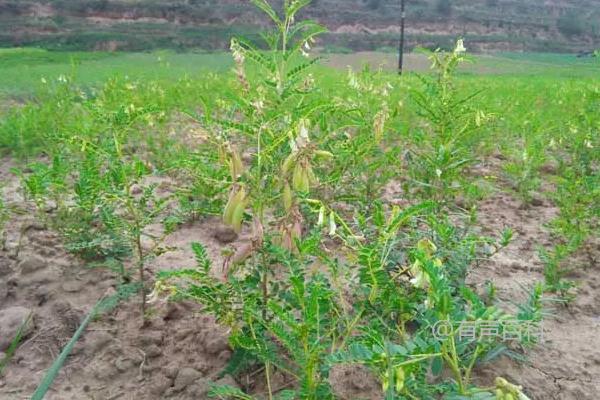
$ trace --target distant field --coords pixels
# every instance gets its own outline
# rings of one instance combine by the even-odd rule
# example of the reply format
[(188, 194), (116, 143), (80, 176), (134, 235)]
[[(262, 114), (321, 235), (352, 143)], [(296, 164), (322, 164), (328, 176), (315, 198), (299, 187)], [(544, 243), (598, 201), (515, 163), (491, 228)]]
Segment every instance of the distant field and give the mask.
[[(472, 63), (462, 68), (462, 72), (482, 74), (546, 74), (555, 76), (574, 77), (585, 77), (598, 76), (600, 69), (600, 63), (592, 57), (584, 58), (578, 58), (572, 54), (513, 53), (499, 53), (494, 55), (476, 55), (472, 57)], [(398, 61), (397, 54), (374, 52), (359, 52), (351, 54), (337, 54), (328, 56), (327, 65), (343, 68), (350, 64), (353, 68), (359, 68), (366, 63), (374, 67), (382, 66), (386, 70), (397, 70)], [(405, 56), (405, 71), (421, 72), (429, 70), (430, 64), (426, 56), (419, 53), (413, 53)]]
[(128, 76), (133, 78), (156, 79), (154, 80), (173, 79), (200, 74), (207, 71), (221, 71), (229, 68), (232, 62), (229, 55), (225, 53), (216, 53), (206, 54), (192, 53), (180, 54), (169, 52), (135, 53), (81, 52), (53, 52), (37, 49), (0, 49), (0, 95), (13, 94), (25, 94), (33, 91), (42, 84), (42, 79), (56, 78), (62, 75), (73, 73), (77, 82), (87, 85), (99, 84), (114, 76)]
[[(55, 52), (32, 48), (16, 49), (0, 49), (0, 95), (21, 95), (33, 92), (42, 83), (42, 79), (55, 78), (67, 74), (74, 74), (76, 81), (85, 85), (92, 85), (100, 83), (113, 76), (126, 76), (138, 78), (164, 80), (176, 79), (186, 76), (192, 77), (208, 71), (223, 71), (229, 69), (233, 63), (228, 53), (177, 53), (166, 51), (160, 51), (147, 53), (73, 52)], [(578, 58), (572, 55), (524, 53), (502, 53), (504, 54), (473, 56), (472, 63), (463, 68), (463, 72), (469, 74), (491, 74), (543, 75), (570, 77), (590, 77), (597, 76), (600, 68), (600, 64), (595, 58)], [(344, 69), (348, 66), (358, 69), (367, 63), (373, 68), (381, 66), (386, 70), (395, 70), (397, 66), (397, 55), (392, 53), (374, 52), (360, 52), (349, 54), (325, 54), (323, 65)], [(407, 54), (405, 67), (406, 71), (425, 72), (429, 70), (429, 62), (424, 54)]]

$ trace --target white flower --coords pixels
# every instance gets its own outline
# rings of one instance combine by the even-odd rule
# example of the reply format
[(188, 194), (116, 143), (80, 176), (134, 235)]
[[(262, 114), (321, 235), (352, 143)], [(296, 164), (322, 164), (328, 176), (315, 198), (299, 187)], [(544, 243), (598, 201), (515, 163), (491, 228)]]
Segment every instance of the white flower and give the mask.
[(454, 53), (458, 55), (462, 54), (466, 52), (466, 48), (464, 47), (464, 43), (463, 39), (459, 39), (457, 42), (456, 47), (454, 51)]
[(317, 225), (319, 226), (323, 226), (324, 222), (325, 215), (325, 211), (326, 211), (324, 206), (321, 206), (319, 213)]
[(298, 151), (299, 150), (297, 145), (296, 144), (295, 140), (290, 139), (289, 143), (292, 153), (297, 153)]
[(329, 234), (330, 236), (334, 236), (336, 233), (336, 229), (337, 227), (335, 221), (335, 216), (333, 212), (331, 212), (329, 216)]
[(358, 80), (351, 67), (349, 65), (348, 70), (348, 78), (349, 86), (355, 89), (359, 89), (360, 87)]
[(253, 102), (253, 104), (256, 110), (260, 113), (264, 108), (264, 102), (261, 100), (257, 100)]
[(420, 261), (416, 260), (410, 268), (410, 272), (413, 277), (410, 279), (410, 283), (415, 287), (424, 289), (428, 287), (429, 283), (429, 278), (427, 274), (422, 269)]
[(232, 39), (230, 45), (230, 49), (232, 53), (235, 62), (239, 65), (243, 64), (245, 60), (245, 57), (243, 53), (243, 49), (235, 39)]
[(307, 142), (309, 141), (309, 133), (308, 129), (309, 121), (305, 119), (301, 119), (299, 126), (299, 137), (303, 139)]

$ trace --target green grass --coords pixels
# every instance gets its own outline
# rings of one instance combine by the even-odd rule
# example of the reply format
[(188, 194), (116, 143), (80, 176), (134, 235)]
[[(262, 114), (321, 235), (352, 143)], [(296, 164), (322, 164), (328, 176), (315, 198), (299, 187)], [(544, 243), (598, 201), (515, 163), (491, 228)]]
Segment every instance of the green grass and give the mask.
[[(600, 76), (600, 60), (593, 58), (579, 58), (571, 54), (514, 53), (499, 53), (486, 55), (476, 55), (471, 57), (471, 62), (461, 66), (460, 70), (463, 74), (528, 77), (533, 75), (560, 78), (591, 78)], [(326, 54), (327, 65), (339, 68), (344, 68), (349, 64), (355, 69), (360, 69), (365, 62), (375, 68), (382, 66), (384, 70), (395, 71), (397, 67), (397, 52), (366, 52), (343, 54)], [(411, 72), (429, 72), (430, 63), (425, 55), (418, 53), (413, 53), (405, 55), (405, 70)]]
[[(68, 52), (50, 51), (34, 48), (0, 49), (0, 96), (14, 95), (19, 96), (35, 92), (42, 83), (42, 79), (51, 80), (75, 71), (76, 83), (88, 86), (98, 85), (115, 76), (126, 76), (137, 79), (162, 80), (174, 80), (187, 76), (192, 78), (199, 76), (208, 71), (221, 72), (230, 69), (233, 64), (230, 55), (226, 53), (203, 53), (199, 52), (177, 53), (170, 51), (159, 51), (146, 53), (108, 52)], [(496, 55), (483, 55), (474, 57), (474, 62), (462, 69), (464, 73), (482, 75), (539, 75), (572, 78), (592, 78), (600, 75), (600, 62), (594, 58), (578, 58), (573, 55), (563, 54), (517, 53), (500, 53)], [(325, 54), (329, 66), (345, 69), (348, 64), (358, 69), (366, 62), (377, 68), (381, 63), (387, 70), (395, 70), (397, 61), (396, 54), (380, 52), (345, 54)], [(408, 54), (407, 59), (407, 71), (426, 72), (429, 68), (429, 63), (425, 56), (420, 54)]]
[(493, 56), (482, 56), (478, 58), (480, 65), (492, 73), (499, 74), (534, 75), (540, 75), (571, 78), (584, 77), (596, 77), (600, 76), (600, 60), (592, 57), (579, 58), (572, 54), (538, 53), (499, 53)]
[(223, 71), (229, 69), (232, 64), (231, 57), (225, 53), (213, 53), (209, 54), (193, 53), (182, 54), (165, 51), (146, 53), (71, 52), (54, 52), (38, 49), (25, 48), (27, 49), (0, 49), (0, 96), (13, 95), (25, 95), (36, 91), (42, 83), (42, 79), (51, 80), (75, 71), (75, 82), (84, 85), (98, 85), (115, 76), (126, 76), (137, 79), (158, 80), (173, 80), (187, 76), (192, 77), (197, 76), (207, 71)]

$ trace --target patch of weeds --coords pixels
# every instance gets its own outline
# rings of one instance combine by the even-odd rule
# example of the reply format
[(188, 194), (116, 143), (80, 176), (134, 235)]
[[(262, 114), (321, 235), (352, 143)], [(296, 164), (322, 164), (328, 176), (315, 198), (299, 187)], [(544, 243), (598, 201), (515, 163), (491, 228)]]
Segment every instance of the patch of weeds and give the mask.
[(462, 190), (463, 182), (462, 172), (474, 161), (472, 151), (480, 140), (481, 127), (491, 119), (492, 116), (477, 108), (473, 100), (479, 92), (463, 94), (455, 86), (454, 77), (457, 67), (467, 59), (463, 41), (459, 39), (453, 52), (436, 51), (428, 53), (436, 75), (420, 77), (422, 87), (412, 91), (412, 97), (418, 106), (418, 113), (424, 123), (415, 134), (416, 143), (411, 150), (414, 154), (409, 170), (412, 180), (424, 197), (444, 201), (454, 199), (455, 195)]
[(531, 204), (533, 194), (539, 190), (542, 181), (540, 173), (540, 169), (546, 161), (546, 157), (545, 150), (548, 139), (538, 133), (524, 127), (524, 132), (522, 136), (523, 148), (522, 152), (517, 155), (515, 159), (504, 164), (504, 170), (516, 191), (525, 204)]

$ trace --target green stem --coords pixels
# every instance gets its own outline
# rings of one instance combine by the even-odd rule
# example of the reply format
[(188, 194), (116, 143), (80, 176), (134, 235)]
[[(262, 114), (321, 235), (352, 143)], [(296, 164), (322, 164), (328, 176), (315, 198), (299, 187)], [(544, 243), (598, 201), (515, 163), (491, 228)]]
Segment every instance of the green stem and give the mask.
[(271, 383), (270, 376), (270, 372), (271, 366), (270, 362), (267, 361), (265, 364), (266, 379), (268, 392), (268, 396), (269, 400), (272, 400), (273, 398)]
[(465, 385), (468, 386), (471, 378), (471, 374), (476, 361), (478, 357), (481, 350), (481, 346), (477, 345), (471, 360), (465, 372), (464, 381)]
[(141, 236), (139, 232), (137, 232), (136, 239), (137, 256), (138, 260), (138, 266), (139, 278), (141, 286), (141, 308), (142, 320), (145, 321), (146, 305), (146, 300), (144, 271), (144, 262), (143, 249), (141, 243)]
[[(460, 394), (466, 394), (465, 390), (465, 386), (459, 362), (453, 332), (448, 339), (448, 343), (450, 347), (449, 352), (447, 348), (445, 352), (443, 348), (442, 356), (448, 364), (454, 375), (457, 382)], [(444, 348), (447, 346), (443, 346)]]

